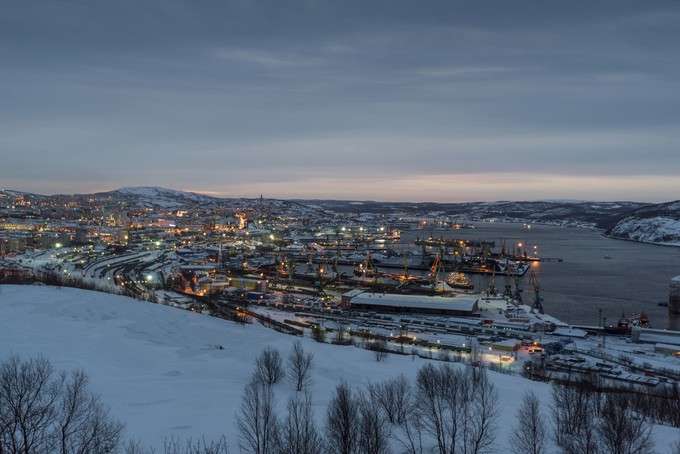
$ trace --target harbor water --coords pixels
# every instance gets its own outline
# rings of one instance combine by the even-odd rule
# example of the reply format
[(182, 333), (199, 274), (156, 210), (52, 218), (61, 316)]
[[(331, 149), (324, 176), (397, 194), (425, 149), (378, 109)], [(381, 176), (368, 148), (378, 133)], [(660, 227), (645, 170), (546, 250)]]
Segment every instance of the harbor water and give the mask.
[[(507, 250), (518, 249), (519, 245), (531, 255), (535, 252), (539, 258), (563, 259), (537, 262), (530, 268), (536, 273), (542, 296), (545, 312), (570, 323), (597, 326), (600, 314), (611, 324), (615, 325), (622, 313), (629, 317), (642, 311), (648, 314), (652, 327), (680, 329), (680, 318), (669, 318), (667, 307), (659, 306), (658, 302), (667, 302), (669, 297), (669, 283), (671, 278), (680, 274), (680, 247), (660, 246), (613, 239), (603, 236), (601, 231), (593, 229), (567, 228), (532, 224), (529, 229), (525, 224), (474, 222), (475, 229), (443, 230), (417, 230), (402, 233), (401, 243), (394, 246), (397, 251), (403, 250), (407, 244), (418, 238), (456, 238), (472, 240), (495, 241), (495, 250), (499, 252), (501, 240), (505, 240)], [(524, 302), (529, 304), (533, 301), (534, 293), (529, 281), (529, 271), (520, 280)], [(490, 276), (471, 274), (476, 292), (488, 288)], [(502, 276), (496, 276), (496, 287), (502, 292), (506, 279)]]

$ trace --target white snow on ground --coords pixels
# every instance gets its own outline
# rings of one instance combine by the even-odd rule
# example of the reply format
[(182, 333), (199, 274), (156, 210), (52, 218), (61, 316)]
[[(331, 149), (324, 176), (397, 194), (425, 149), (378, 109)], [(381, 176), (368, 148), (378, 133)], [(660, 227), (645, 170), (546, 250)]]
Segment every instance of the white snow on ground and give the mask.
[[(47, 356), (59, 370), (82, 368), (90, 375), (92, 388), (127, 426), (125, 436), (158, 447), (165, 436), (205, 436), (209, 441), (225, 434), (233, 451), (236, 447), (237, 434), (234, 424), (242, 390), (251, 373), (255, 356), (266, 346), (277, 347), (285, 358), (297, 338), (278, 333), (256, 324), (244, 326), (202, 315), (113, 295), (76, 289), (35, 286), (0, 286), (0, 360), (12, 353), (28, 356), (41, 353)], [(391, 378), (402, 372), (413, 381), (417, 370), (426, 360), (391, 354), (386, 362), (375, 362), (372, 352), (352, 347), (343, 347), (317, 343), (310, 339), (302, 339), (303, 347), (315, 354), (314, 382), (312, 389), (317, 420), (322, 427), (326, 407), (335, 386), (343, 381), (361, 389), (369, 381)], [(515, 423), (515, 410), (527, 388), (534, 390), (542, 401), (547, 416), (550, 402), (550, 386), (516, 377), (490, 372), (490, 376), (497, 389), (502, 412), (495, 445), (497, 452), (505, 452), (510, 429)], [(680, 429), (656, 426), (655, 431), (656, 447), (659, 452), (668, 452), (668, 446), (680, 436)], [(288, 382), (274, 385), (281, 416), (286, 400), (294, 390)]]

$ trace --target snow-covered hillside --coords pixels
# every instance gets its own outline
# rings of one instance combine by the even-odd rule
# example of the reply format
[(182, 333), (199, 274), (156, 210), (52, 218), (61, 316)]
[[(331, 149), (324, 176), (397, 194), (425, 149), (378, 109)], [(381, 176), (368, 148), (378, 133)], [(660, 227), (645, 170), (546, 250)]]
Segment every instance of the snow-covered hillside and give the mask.
[(362, 202), (361, 206), (352, 205), (356, 202), (314, 200), (314, 204), (330, 211), (341, 212), (383, 213), (405, 213), (409, 215), (423, 215), (440, 217), (444, 216), (475, 219), (488, 219), (521, 222), (534, 222), (567, 226), (584, 227), (609, 228), (625, 216), (637, 209), (656, 205), (633, 202), (597, 202), (575, 201), (510, 201), (451, 203), (418, 203)]
[[(159, 446), (164, 437), (206, 436), (209, 441), (225, 434), (232, 449), (236, 449), (237, 435), (234, 422), (243, 387), (251, 373), (255, 356), (266, 346), (276, 347), (286, 356), (297, 338), (280, 334), (258, 325), (244, 326), (198, 314), (117, 296), (82, 290), (36, 286), (0, 286), (0, 359), (13, 352), (24, 356), (45, 354), (58, 369), (82, 368), (90, 375), (92, 387), (112, 409), (114, 415), (127, 423), (125, 438), (140, 439), (144, 444)], [(391, 354), (386, 362), (376, 362), (371, 352), (353, 347), (319, 344), (309, 339), (302, 339), (304, 348), (315, 353), (312, 390), (317, 422), (322, 426), (326, 407), (334, 387), (342, 381), (361, 388), (371, 380), (383, 380), (403, 373), (413, 381), (417, 370), (426, 360)], [(510, 429), (515, 422), (514, 413), (525, 389), (531, 389), (538, 394), (547, 415), (551, 388), (545, 384), (491, 372), (490, 376), (500, 395), (501, 416), (494, 452), (505, 452)], [(656, 426), (656, 443), (661, 452), (679, 435), (677, 429)], [(284, 382), (274, 386), (281, 414), (288, 396), (295, 391), (291, 384)]]
[(644, 242), (669, 245), (680, 245), (680, 201), (675, 201), (642, 208), (637, 210), (629, 216), (622, 219), (608, 232), (612, 237)]
[(627, 218), (621, 221), (611, 230), (610, 235), (617, 238), (628, 239), (641, 242), (680, 246), (680, 219), (678, 219), (662, 216), (657, 216), (649, 218), (643, 218), (633, 217)]
[(179, 208), (191, 205), (196, 205), (209, 204), (221, 201), (221, 200), (211, 196), (191, 192), (181, 191), (158, 187), (127, 187), (105, 193), (96, 194), (117, 197), (124, 197), (136, 200), (140, 206), (168, 208)]

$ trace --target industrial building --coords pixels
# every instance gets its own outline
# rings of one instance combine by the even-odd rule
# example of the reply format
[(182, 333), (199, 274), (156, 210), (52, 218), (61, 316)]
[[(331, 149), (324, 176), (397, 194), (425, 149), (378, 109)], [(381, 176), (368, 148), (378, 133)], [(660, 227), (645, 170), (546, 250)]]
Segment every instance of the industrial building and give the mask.
[(438, 315), (463, 316), (474, 316), (478, 309), (477, 296), (463, 295), (457, 295), (449, 297), (378, 293), (371, 293), (356, 289), (342, 295), (342, 306), (347, 309), (379, 311), (401, 313), (414, 313)]
[(676, 316), (680, 315), (680, 275), (671, 279), (670, 283), (670, 287), (668, 308), (670, 316)]

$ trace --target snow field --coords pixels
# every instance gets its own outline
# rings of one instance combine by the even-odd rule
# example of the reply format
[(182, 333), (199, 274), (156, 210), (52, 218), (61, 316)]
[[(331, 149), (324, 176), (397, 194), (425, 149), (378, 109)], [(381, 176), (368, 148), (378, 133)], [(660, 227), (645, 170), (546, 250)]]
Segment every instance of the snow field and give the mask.
[[(11, 352), (26, 356), (41, 354), (47, 356), (58, 370), (84, 369), (91, 378), (91, 387), (111, 409), (114, 415), (126, 423), (125, 438), (139, 439), (148, 446), (160, 447), (164, 437), (204, 437), (212, 441), (225, 434), (232, 451), (236, 450), (238, 434), (234, 423), (243, 388), (252, 373), (255, 358), (267, 345), (278, 348), (284, 361), (298, 338), (281, 334), (256, 324), (245, 326), (199, 314), (119, 296), (84, 290), (38, 286), (0, 286), (0, 359), (5, 359)], [(337, 384), (344, 380), (355, 389), (363, 389), (368, 382), (392, 378), (402, 373), (413, 382), (418, 368), (428, 360), (390, 354), (386, 362), (376, 362), (372, 352), (352, 347), (317, 343), (306, 337), (301, 339), (304, 349), (314, 353), (313, 383), (311, 389), (318, 426), (323, 428), (326, 407)], [(527, 388), (533, 390), (541, 400), (545, 416), (549, 414), (550, 386), (518, 377), (488, 372), (498, 392), (501, 411), (495, 445), (497, 452), (505, 452), (511, 428), (516, 423), (515, 412)], [(656, 426), (655, 430), (657, 451), (666, 453), (671, 443), (680, 438), (680, 429)], [(284, 415), (286, 401), (295, 388), (285, 380), (274, 386), (280, 416)]]

